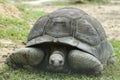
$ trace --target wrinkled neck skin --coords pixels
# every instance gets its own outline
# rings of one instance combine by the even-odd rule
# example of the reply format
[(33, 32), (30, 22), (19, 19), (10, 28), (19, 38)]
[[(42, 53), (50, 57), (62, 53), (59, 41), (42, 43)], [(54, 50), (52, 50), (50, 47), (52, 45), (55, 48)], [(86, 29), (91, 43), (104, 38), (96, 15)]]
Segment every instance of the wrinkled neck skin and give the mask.
[(58, 54), (65, 58), (65, 57), (67, 53), (67, 47), (66, 46), (56, 45), (52, 45), (54, 46), (50, 46), (51, 51), (51, 55)]
[(52, 52), (51, 55), (55, 55), (56, 54), (60, 55), (64, 58), (65, 58), (66, 50), (64, 49), (57, 48), (59, 49), (55, 48)]

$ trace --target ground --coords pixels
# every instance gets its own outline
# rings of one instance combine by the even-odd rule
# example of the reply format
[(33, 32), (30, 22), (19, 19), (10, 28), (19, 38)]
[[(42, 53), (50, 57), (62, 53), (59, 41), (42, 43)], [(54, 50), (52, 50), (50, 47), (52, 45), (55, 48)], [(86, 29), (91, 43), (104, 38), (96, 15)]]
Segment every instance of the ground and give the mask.
[[(107, 35), (108, 40), (114, 39), (115, 40), (120, 40), (120, 4), (109, 4), (101, 5), (85, 4), (80, 4), (78, 5), (67, 5), (67, 6), (74, 7), (81, 9), (88, 13), (90, 15), (98, 19), (103, 26), (104, 29)], [(17, 42), (17, 43), (9, 39), (0, 39), (0, 46), (2, 46), (1, 48), (0, 49), (0, 66), (2, 66), (8, 54), (10, 53), (17, 48), (23, 47), (26, 46), (21, 43), (24, 41), (21, 41)], [(2, 8), (4, 7), (0, 5), (0, 13), (6, 16), (6, 15), (9, 16), (13, 16), (18, 17), (19, 13), (20, 14), (19, 10), (18, 10), (14, 8), (14, 10), (12, 10), (13, 8), (13, 6), (8, 5), (5, 7), (6, 9), (7, 10), (6, 12), (4, 8)], [(57, 5), (45, 5), (40, 6), (36, 5), (38, 6), (33, 5), (32, 7), (34, 7), (33, 9), (47, 12), (48, 13), (53, 11), (59, 8), (60, 8), (67, 7), (63, 5), (55, 6)], [(5, 3), (4, 5), (6, 5)], [(1, 45), (5, 45), (3, 46)], [(8, 6), (10, 7), (7, 7)], [(6, 13), (7, 12), (9, 13)]]
[(18, 18), (21, 13), (20, 12), (16, 7), (10, 4), (6, 3), (4, 4), (0, 4), (0, 15), (4, 16), (13, 17), (17, 17)]

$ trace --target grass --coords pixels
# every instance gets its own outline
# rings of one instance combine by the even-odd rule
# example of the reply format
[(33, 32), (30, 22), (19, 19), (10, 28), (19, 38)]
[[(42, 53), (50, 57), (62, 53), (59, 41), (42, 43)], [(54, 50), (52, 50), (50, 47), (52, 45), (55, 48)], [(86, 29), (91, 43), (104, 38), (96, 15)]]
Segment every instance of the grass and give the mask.
[(26, 10), (25, 8), (26, 6), (19, 5), (15, 5), (21, 10), (21, 17), (19, 19), (14, 17), (7, 17), (0, 15), (0, 38), (5, 38), (10, 39), (15, 41), (18, 40), (24, 40), (25, 41), (27, 37), (25, 36), (27, 36), (30, 29), (30, 25), (32, 25), (29, 23), (34, 23), (38, 18), (44, 14), (46, 13), (38, 11), (30, 10)]
[(72, 5), (71, 4), (71, 3), (67, 1), (52, 1), (54, 2), (47, 1), (49, 2), (44, 2), (43, 5), (47, 5), (45, 4), (49, 5), (62, 6)]
[(24, 4), (15, 4), (16, 8), (17, 8), (21, 11), (25, 11), (26, 9), (27, 7), (28, 9), (28, 6)]
[(24, 4), (18, 4), (14, 5), (21, 11), (22, 11), (22, 14), (21, 18), (24, 19), (24, 20), (29, 22), (29, 24), (31, 20), (34, 21), (35, 21), (41, 16), (45, 14), (45, 12), (32, 10), (33, 9), (29, 9), (29, 6)]
[(120, 41), (113, 40), (109, 41), (111, 42), (114, 48), (114, 56), (118, 58), (116, 59), (119, 64), (120, 64)]
[(29, 21), (34, 20), (35, 21), (41, 16), (44, 14), (45, 14), (45, 12), (41, 12), (32, 10), (27, 10), (23, 13), (23, 17), (21, 17), (25, 20)]
[(30, 28), (30, 27), (28, 22), (21, 19), (14, 18), (4, 17), (0, 17), (1, 18), (0, 21), (0, 38), (6, 38), (14, 40), (25, 40), (27, 35)]

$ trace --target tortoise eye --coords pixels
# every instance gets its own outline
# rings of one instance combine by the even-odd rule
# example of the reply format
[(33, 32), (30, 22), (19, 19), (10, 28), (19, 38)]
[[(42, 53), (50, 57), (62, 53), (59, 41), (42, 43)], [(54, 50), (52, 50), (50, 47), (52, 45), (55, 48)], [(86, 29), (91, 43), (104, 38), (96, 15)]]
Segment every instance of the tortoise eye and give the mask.
[(59, 62), (61, 65), (63, 61), (61, 60)]
[(54, 60), (51, 60), (51, 64), (54, 64)]

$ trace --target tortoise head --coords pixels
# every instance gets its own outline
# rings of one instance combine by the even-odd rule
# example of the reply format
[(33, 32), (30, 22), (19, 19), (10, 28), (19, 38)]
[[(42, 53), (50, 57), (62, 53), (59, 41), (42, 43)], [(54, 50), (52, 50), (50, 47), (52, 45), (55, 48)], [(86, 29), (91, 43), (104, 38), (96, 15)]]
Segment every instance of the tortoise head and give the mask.
[(64, 65), (65, 59), (64, 61), (64, 56), (63, 52), (59, 51), (52, 51), (54, 52), (50, 55), (49, 60), (49, 64), (54, 67), (57, 68), (58, 66), (58, 68)]

